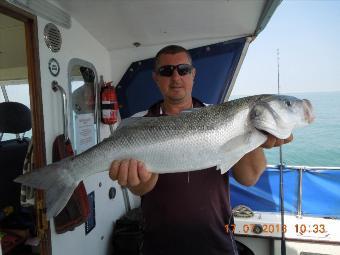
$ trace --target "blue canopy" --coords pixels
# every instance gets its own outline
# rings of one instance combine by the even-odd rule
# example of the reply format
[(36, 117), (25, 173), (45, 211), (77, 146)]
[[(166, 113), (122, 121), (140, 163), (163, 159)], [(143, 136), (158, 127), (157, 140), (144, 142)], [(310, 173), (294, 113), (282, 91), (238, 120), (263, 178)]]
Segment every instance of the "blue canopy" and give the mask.
[[(214, 104), (223, 102), (228, 89), (230, 85), (241, 56), (246, 40), (245, 38), (215, 44), (189, 50), (192, 57), (194, 67), (197, 69), (193, 91), (193, 96), (206, 103)], [(117, 86), (117, 93), (119, 104), (121, 105), (120, 112), (122, 118), (128, 117), (137, 112), (146, 110), (150, 106), (162, 98), (162, 97), (156, 85), (152, 79), (152, 74), (154, 63), (154, 58), (150, 58), (132, 63), (125, 73), (121, 80)]]

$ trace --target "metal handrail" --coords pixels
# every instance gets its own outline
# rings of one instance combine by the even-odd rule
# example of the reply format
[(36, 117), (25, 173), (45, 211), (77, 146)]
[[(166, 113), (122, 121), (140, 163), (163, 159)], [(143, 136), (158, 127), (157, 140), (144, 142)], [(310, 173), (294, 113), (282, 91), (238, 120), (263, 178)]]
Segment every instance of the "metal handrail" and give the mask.
[[(299, 165), (301, 166), (288, 165), (284, 165), (286, 169), (298, 170), (302, 168), (302, 169), (307, 171), (310, 170), (340, 170), (340, 167), (334, 167), (316, 166), (307, 166)], [(279, 169), (279, 165), (267, 165), (267, 167), (275, 168)]]
[(297, 215), (300, 219), (302, 216), (302, 180), (303, 172), (303, 168), (299, 168), (299, 183), (298, 190), (299, 194), (298, 199), (298, 210)]
[(0, 85), (2, 92), (5, 102), (9, 102), (9, 100), (8, 95), (6, 90), (5, 85)]
[(65, 142), (69, 139), (68, 132), (68, 114), (67, 110), (68, 108), (67, 103), (67, 99), (65, 90), (59, 85), (57, 81), (52, 81), (51, 86), (52, 84), (52, 90), (55, 92), (60, 91), (62, 100), (62, 104), (63, 120), (63, 133), (65, 138)]

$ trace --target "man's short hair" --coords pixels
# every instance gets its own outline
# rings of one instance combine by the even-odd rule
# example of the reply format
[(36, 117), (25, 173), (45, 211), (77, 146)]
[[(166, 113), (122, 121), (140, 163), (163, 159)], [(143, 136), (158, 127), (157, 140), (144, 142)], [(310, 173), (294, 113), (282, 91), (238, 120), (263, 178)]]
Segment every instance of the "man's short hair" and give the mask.
[(154, 68), (156, 70), (158, 68), (160, 56), (163, 54), (175, 54), (183, 52), (186, 53), (187, 56), (190, 64), (192, 64), (192, 59), (190, 54), (188, 50), (181, 46), (177, 45), (170, 45), (163, 48), (156, 54)]

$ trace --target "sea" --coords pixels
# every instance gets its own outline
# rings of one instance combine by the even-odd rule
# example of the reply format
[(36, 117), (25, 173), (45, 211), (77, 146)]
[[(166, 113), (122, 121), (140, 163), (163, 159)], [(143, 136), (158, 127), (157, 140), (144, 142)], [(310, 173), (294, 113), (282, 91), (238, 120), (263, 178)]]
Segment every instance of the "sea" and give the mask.
[[(293, 131), (293, 141), (282, 146), (282, 156), (284, 165), (323, 167), (340, 167), (340, 91), (333, 91), (331, 92), (319, 92), (297, 93), (287, 93), (287, 95), (292, 95), (302, 99), (302, 98), (310, 100), (312, 104), (316, 118), (314, 122), (310, 125)], [(267, 159), (267, 163), (273, 165), (278, 165), (280, 162), (280, 153), (279, 148), (274, 148), (270, 149), (265, 149), (265, 154)]]

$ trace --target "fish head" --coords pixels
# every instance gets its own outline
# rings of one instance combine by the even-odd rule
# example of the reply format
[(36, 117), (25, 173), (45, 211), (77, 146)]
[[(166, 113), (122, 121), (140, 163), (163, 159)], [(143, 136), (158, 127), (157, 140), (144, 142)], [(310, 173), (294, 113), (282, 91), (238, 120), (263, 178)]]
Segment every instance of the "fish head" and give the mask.
[(299, 99), (293, 96), (277, 95), (266, 95), (258, 99), (253, 106), (250, 112), (250, 121), (256, 129), (269, 133), (281, 139), (288, 138), (294, 128), (305, 126), (313, 122), (315, 118), (312, 105), (310, 101), (306, 99)]

